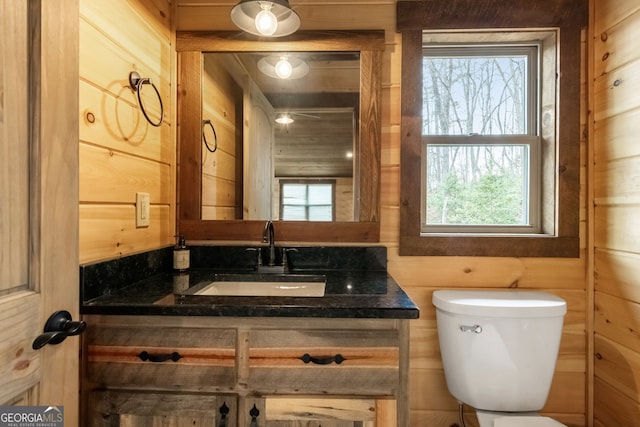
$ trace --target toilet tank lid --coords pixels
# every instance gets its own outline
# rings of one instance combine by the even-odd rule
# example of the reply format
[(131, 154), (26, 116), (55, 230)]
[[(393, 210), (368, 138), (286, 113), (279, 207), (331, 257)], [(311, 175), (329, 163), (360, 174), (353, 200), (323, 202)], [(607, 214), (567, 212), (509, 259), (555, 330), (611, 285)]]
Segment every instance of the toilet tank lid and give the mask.
[(479, 315), (491, 317), (513, 317), (517, 318), (532, 317), (545, 317), (562, 316), (566, 314), (566, 303), (562, 298), (546, 292), (534, 291), (499, 290), (438, 290), (433, 292), (432, 302), (438, 309), (455, 314)]

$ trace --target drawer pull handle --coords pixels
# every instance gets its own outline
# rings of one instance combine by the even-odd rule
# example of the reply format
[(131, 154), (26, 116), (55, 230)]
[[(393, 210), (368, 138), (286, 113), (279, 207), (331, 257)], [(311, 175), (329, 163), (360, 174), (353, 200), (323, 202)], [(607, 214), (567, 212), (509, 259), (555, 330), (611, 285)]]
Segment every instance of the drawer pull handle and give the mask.
[(340, 364), (346, 360), (341, 354), (337, 354), (334, 356), (318, 357), (314, 357), (306, 353), (298, 359), (302, 360), (306, 364), (311, 363), (321, 365), (327, 365), (333, 363)]
[(142, 361), (159, 362), (164, 362), (170, 360), (176, 362), (183, 357), (178, 352), (174, 352), (170, 354), (151, 354), (146, 351), (142, 351), (138, 356)]
[(226, 402), (223, 402), (223, 405), (219, 408), (219, 412), (221, 415), (220, 419), (218, 423), (217, 427), (226, 427), (227, 425), (227, 416), (229, 412), (229, 408), (226, 404)]
[(252, 408), (249, 413), (249, 414), (251, 417), (251, 421), (249, 427), (256, 427), (258, 426), (257, 419), (258, 415), (259, 417), (260, 412), (256, 406), (255, 403)]

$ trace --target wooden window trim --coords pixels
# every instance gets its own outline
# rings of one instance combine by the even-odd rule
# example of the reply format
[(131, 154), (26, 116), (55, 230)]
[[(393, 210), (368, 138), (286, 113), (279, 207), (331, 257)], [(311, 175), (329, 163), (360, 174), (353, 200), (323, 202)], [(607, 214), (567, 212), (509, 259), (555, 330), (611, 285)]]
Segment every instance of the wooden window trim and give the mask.
[[(510, 2), (499, 0), (451, 0), (447, 2), (425, 1), (398, 1), (397, 6), (397, 28), (402, 34), (401, 141), (401, 185), (399, 255), (553, 257), (579, 257), (580, 160), (580, 98), (581, 32), (588, 22), (588, 3), (582, 0), (514, 0)], [(527, 236), (420, 236), (420, 186), (415, 184), (421, 175), (422, 76), (419, 71), (422, 61), (422, 30), (517, 29), (559, 28), (559, 97), (556, 118), (557, 124), (555, 173), (556, 181), (555, 231), (553, 235)]]

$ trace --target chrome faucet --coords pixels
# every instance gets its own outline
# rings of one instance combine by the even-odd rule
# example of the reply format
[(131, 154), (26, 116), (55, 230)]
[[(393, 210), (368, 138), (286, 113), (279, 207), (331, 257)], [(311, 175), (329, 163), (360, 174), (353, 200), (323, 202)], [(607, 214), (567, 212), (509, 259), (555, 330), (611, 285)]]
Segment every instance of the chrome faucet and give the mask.
[(276, 257), (275, 254), (274, 226), (272, 221), (268, 220), (265, 225), (263, 232), (263, 240), (262, 238), (263, 243), (268, 243), (269, 251), (269, 257), (268, 266), (274, 266)]

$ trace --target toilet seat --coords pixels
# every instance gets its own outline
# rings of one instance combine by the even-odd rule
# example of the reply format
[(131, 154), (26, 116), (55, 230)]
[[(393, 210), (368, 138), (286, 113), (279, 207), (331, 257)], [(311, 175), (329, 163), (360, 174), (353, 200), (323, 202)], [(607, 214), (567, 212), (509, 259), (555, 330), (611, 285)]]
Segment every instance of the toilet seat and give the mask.
[(534, 412), (514, 413), (496, 412), (480, 410), (476, 410), (476, 414), (480, 427), (565, 427), (567, 426), (551, 418), (540, 415)]

